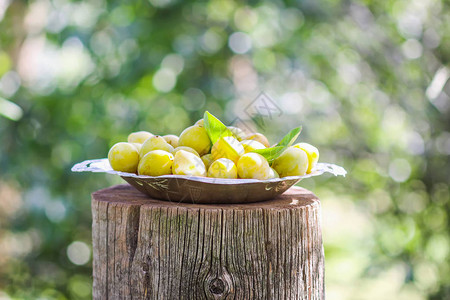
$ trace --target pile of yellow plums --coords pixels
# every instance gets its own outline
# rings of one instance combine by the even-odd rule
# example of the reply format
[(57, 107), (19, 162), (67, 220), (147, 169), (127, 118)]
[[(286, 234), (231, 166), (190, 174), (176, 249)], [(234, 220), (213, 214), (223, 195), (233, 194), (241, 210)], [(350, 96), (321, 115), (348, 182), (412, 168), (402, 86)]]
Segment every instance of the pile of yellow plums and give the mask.
[(128, 142), (121, 142), (114, 145), (110, 150), (108, 156), (111, 167), (117, 171), (136, 173), (140, 175), (158, 176), (170, 174), (193, 176), (204, 176), (216, 178), (228, 178), (233, 179), (240, 178), (266, 180), (266, 179), (290, 176), (301, 176), (311, 172), (314, 168), (319, 158), (318, 148), (306, 143), (299, 143), (288, 147), (277, 157), (271, 163), (262, 155), (253, 151), (270, 147), (268, 139), (261, 133), (246, 134), (240, 128), (227, 126), (232, 135), (218, 138), (216, 142), (212, 143), (207, 131), (204, 126), (204, 121), (200, 118), (194, 125), (187, 128), (179, 136), (173, 135), (154, 135), (146, 131), (133, 132), (128, 137)]

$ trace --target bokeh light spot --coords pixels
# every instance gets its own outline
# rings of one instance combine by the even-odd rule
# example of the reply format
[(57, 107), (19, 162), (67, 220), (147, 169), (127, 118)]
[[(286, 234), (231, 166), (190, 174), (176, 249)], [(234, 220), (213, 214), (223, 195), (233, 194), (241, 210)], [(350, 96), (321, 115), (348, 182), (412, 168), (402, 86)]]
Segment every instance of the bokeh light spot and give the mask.
[(150, 3), (156, 7), (165, 7), (171, 4), (171, 0), (149, 0)]
[(3, 116), (11, 120), (16, 121), (20, 120), (21, 119), (23, 115), (23, 111), (21, 107), (14, 103), (5, 99), (0, 97), (0, 116)]
[(236, 26), (239, 30), (246, 31), (248, 31), (252, 30), (257, 23), (258, 21), (258, 16), (254, 11), (247, 7), (243, 8), (241, 8), (236, 11), (234, 15), (234, 22)]
[(45, 213), (48, 219), (53, 222), (56, 223), (60, 222), (65, 218), (66, 212), (66, 208), (62, 202), (60, 201), (53, 201), (51, 202), (47, 202), (45, 206)]
[(296, 30), (302, 26), (304, 22), (304, 17), (302, 13), (299, 9), (295, 8), (288, 8), (283, 11), (280, 20), (282, 25), (287, 29), (292, 31)]
[(68, 246), (67, 251), (67, 255), (69, 259), (73, 264), (78, 265), (83, 265), (87, 263), (89, 261), (90, 257), (90, 250), (89, 246), (85, 243), (80, 241), (75, 241)]
[(201, 39), (201, 45), (203, 50), (209, 53), (214, 53), (220, 50), (222, 47), (224, 43), (223, 37), (215, 30), (211, 29), (208, 29), (203, 35)]
[(170, 54), (166, 56), (163, 59), (160, 67), (172, 70), (176, 75), (180, 74), (182, 71), (184, 67), (184, 61), (183, 57), (177, 54)]
[(6, 97), (10, 97), (14, 95), (18, 90), (20, 88), (21, 82), (20, 76), (14, 71), (9, 71), (1, 77), (0, 82), (0, 90)]
[(395, 159), (390, 163), (389, 168), (389, 175), (394, 181), (398, 182), (402, 182), (406, 181), (409, 177), (411, 173), (411, 167), (408, 161), (404, 159)]
[(204, 107), (206, 99), (205, 95), (204, 94), (200, 89), (195, 88), (191, 88), (185, 91), (183, 98), (183, 104), (186, 109), (190, 111), (195, 111), (200, 110)]
[(153, 85), (155, 89), (161, 92), (168, 92), (172, 90), (175, 86), (176, 82), (176, 75), (171, 69), (163, 68), (156, 72), (153, 78)]
[(228, 44), (231, 50), (235, 53), (239, 54), (243, 54), (249, 51), (252, 47), (252, 42), (250, 36), (242, 32), (234, 32), (229, 38)]
[(414, 39), (410, 39), (403, 43), (402, 48), (403, 53), (407, 59), (416, 59), (422, 56), (423, 50), (423, 48), (420, 42)]

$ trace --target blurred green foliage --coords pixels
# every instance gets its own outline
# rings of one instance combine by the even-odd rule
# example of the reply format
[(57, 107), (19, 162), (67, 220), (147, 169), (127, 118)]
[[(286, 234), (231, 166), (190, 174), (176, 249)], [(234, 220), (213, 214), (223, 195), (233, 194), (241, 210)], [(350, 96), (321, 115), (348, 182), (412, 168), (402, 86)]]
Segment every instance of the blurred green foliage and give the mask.
[(110, 146), (134, 130), (148, 130), (156, 134), (178, 134), (208, 110), (224, 121), (232, 122), (236, 117), (245, 118), (248, 105), (262, 90), (271, 96), (283, 113), (265, 116), (259, 129), (274, 142), (291, 128), (303, 124), (302, 140), (316, 145), (321, 151), (321, 161), (341, 164), (349, 173), (346, 178), (321, 177), (302, 181), (300, 185), (313, 190), (322, 200), (327, 292), (329, 299), (450, 299), (450, 238), (449, 227), (450, 83), (450, 17), (449, 2), (440, 0), (338, 1), (262, 1), (236, 2), (225, 0), (197, 1), (156, 0), (138, 1), (0, 0), (0, 298), (85, 299), (91, 296), (91, 235), (90, 192), (120, 182), (120, 178), (99, 174), (76, 174), (69, 172), (72, 164), (88, 159), (105, 157)]

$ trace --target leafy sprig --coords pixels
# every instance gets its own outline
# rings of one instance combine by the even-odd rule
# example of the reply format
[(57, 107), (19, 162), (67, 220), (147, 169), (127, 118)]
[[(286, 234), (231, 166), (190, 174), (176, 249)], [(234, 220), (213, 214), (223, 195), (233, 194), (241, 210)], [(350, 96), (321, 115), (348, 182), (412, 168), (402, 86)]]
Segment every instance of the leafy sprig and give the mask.
[(287, 148), (293, 144), (298, 137), (302, 129), (302, 126), (293, 129), (281, 139), (281, 141), (274, 146), (263, 149), (260, 149), (252, 151), (261, 155), (267, 159), (269, 163), (270, 163), (282, 154)]
[(219, 138), (229, 136), (234, 136), (234, 134), (217, 118), (213, 115), (207, 111), (205, 111), (203, 119), (204, 119), (204, 126), (209, 137), (213, 145)]
[[(302, 130), (302, 126), (293, 129), (287, 134), (274, 146), (263, 149), (260, 149), (252, 151), (261, 155), (267, 159), (269, 163), (270, 163), (282, 154), (287, 148), (293, 144), (298, 137)], [(216, 117), (207, 111), (205, 111), (204, 116), (204, 126), (210, 139), (213, 145), (220, 137), (232, 136), (235, 137), (233, 133)]]

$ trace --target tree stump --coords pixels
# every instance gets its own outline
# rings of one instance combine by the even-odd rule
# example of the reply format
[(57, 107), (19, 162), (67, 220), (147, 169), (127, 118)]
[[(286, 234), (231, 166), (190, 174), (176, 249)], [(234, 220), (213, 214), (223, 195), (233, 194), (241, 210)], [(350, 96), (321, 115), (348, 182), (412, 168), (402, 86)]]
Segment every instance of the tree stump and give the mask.
[(92, 196), (93, 230), (93, 299), (324, 299), (324, 259), (322, 242), (320, 202), (316, 196), (309, 191), (295, 186), (274, 200), (256, 203), (224, 205), (205, 205), (167, 202), (149, 198), (128, 185), (120, 185), (94, 192)]

